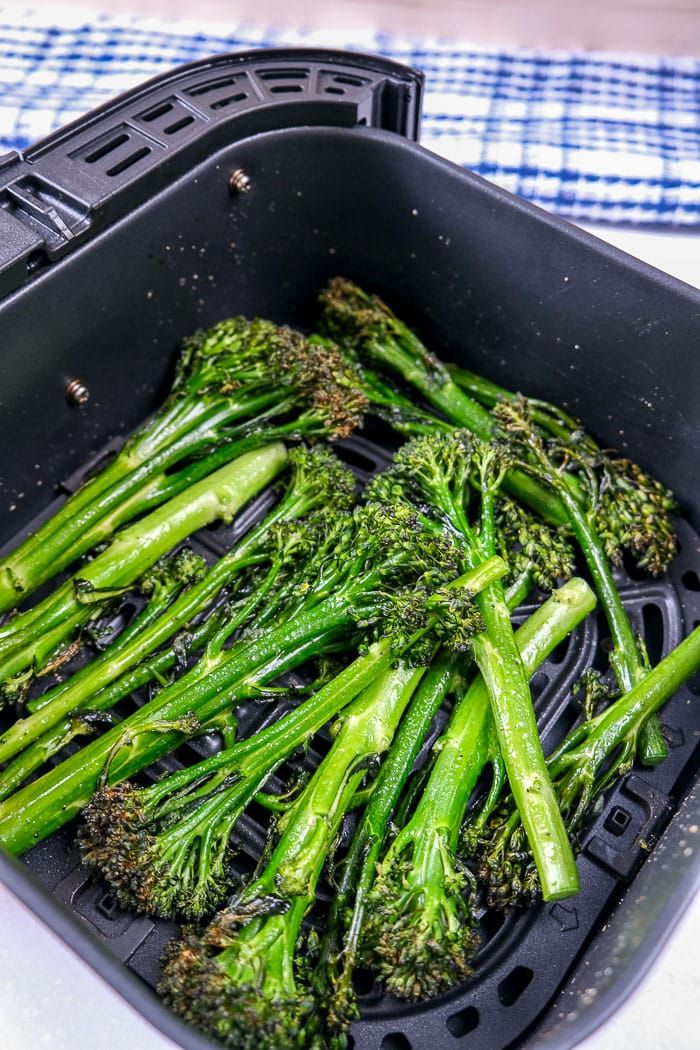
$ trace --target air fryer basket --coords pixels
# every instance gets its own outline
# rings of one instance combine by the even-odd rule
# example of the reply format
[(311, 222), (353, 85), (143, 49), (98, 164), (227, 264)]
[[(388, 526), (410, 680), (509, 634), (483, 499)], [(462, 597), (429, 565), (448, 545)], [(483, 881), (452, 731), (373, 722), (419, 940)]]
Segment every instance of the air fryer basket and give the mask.
[[(163, 398), (179, 339), (197, 327), (238, 312), (307, 326), (313, 316), (315, 295), (328, 278), (341, 272), (384, 295), (442, 356), (482, 371), (511, 387), (562, 403), (586, 421), (601, 441), (627, 452), (671, 486), (681, 500), (680, 551), (667, 578), (657, 581), (620, 571), (618, 585), (655, 661), (700, 621), (700, 494), (696, 485), (700, 452), (700, 377), (691, 364), (700, 310), (700, 294), (417, 147), (421, 75), (382, 60), (340, 53), (272, 51), (216, 58), (159, 78), (0, 165), (0, 477), (0, 543), (11, 544), (68, 492)], [(407, 1007), (382, 997), (379, 987), (362, 989), (363, 1018), (352, 1031), (358, 1050), (465, 1046), (488, 1050), (519, 1044), (540, 1020), (537, 1040), (572, 1045), (555, 997), (569, 977), (573, 996), (584, 952), (598, 949), (600, 972), (607, 958), (602, 925), (614, 929), (618, 916), (638, 931), (636, 962), (607, 974), (607, 1003), (621, 996), (681, 909), (698, 871), (697, 856), (673, 848), (694, 819), (699, 682), (691, 682), (665, 707), (662, 718), (670, 757), (654, 770), (636, 769), (610, 794), (580, 856), (582, 892), (576, 899), (485, 922), (476, 979), (429, 1005)], [(148, 988), (158, 977), (160, 955), (174, 925), (124, 913), (80, 865), (70, 825), (33, 849), (21, 864), (0, 856), (0, 877), (156, 1025), (185, 1047), (211, 1045), (168, 1014)], [(534, 678), (533, 691), (547, 747), (567, 729), (575, 715), (569, 690), (586, 665), (606, 665), (606, 628), (600, 617), (588, 621)], [(385, 465), (391, 452), (369, 431), (344, 444), (342, 453), (363, 478)], [(233, 529), (205, 529), (195, 542), (211, 558), (265, 507), (264, 496)], [(646, 853), (662, 833), (665, 864), (646, 863), (639, 876), (659, 907), (647, 924), (633, 894)], [(264, 832), (252, 814), (240, 831), (241, 865), (259, 849)], [(79, 408), (66, 400), (66, 388), (77, 377), (89, 388), (90, 402)], [(192, 762), (212, 741), (181, 748), (179, 759)], [(589, 1027), (603, 1016), (603, 1007), (586, 1011)], [(270, 715), (250, 708), (247, 726)], [(325, 745), (320, 737), (308, 760), (317, 761)]]

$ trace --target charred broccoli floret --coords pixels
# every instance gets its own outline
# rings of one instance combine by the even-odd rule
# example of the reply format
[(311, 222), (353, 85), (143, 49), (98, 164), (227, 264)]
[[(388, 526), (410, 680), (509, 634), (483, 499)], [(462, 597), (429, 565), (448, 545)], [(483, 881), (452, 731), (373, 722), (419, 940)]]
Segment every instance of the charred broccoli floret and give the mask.
[(302, 953), (305, 949), (302, 922), (315, 900), (318, 882), (327, 862), (341, 822), (367, 772), (390, 744), (401, 716), (424, 671), (402, 665), (384, 670), (357, 698), (335, 726), (332, 747), (304, 789), (278, 821), (279, 840), (263, 870), (212, 923), (202, 939), (190, 934), (171, 951), (160, 988), (168, 1003), (184, 1017), (221, 1040), (226, 1046), (276, 1048), (312, 1045), (311, 1035), (318, 1026), (308, 968), (303, 966)]
[[(321, 447), (311, 449), (301, 446), (290, 450), (288, 457), (291, 473), (285, 481), (280, 500), (262, 521), (207, 570), (202, 559), (186, 548), (154, 566), (139, 583), (140, 587), (149, 597), (148, 605), (100, 656), (63, 683), (46, 692), (30, 704), (31, 715), (15, 723), (0, 739), (0, 763), (38, 743), (37, 751), (46, 755), (46, 742), (39, 744), (40, 738), (74, 711), (97, 706), (103, 709), (118, 701), (123, 692), (110, 697), (105, 691), (137, 666), (143, 666), (150, 654), (169, 641), (178, 648), (192, 633), (177, 637), (209, 608), (226, 587), (229, 591), (259, 562), (267, 557), (271, 534), (279, 527), (332, 505), (338, 513), (349, 509), (353, 502), (355, 485), (353, 476), (328, 449)], [(5, 793), (6, 781), (17, 787), (15, 770), (0, 773), (0, 795)]]
[[(577, 870), (549, 780), (537, 730), (527, 677), (517, 648), (501, 582), (496, 582), (478, 595), (475, 601), (482, 623), (472, 642), (475, 660), (488, 686), (498, 740), (504, 757), (509, 779), (535, 852), (548, 899), (566, 895), (578, 890)], [(425, 520), (434, 523), (460, 545), (465, 565), (473, 565), (497, 551), (495, 507), (511, 454), (507, 443), (485, 442), (471, 436), (465, 429), (413, 439), (399, 450), (391, 467), (370, 486), (370, 495), (383, 494), (396, 501), (403, 500)], [(542, 537), (532, 535), (533, 546)], [(544, 551), (541, 562), (549, 555)]]
[[(97, 475), (79, 489), (51, 519), (0, 562), (0, 613), (14, 607), (44, 582), (110, 537), (120, 526), (165, 502), (244, 452), (280, 438), (344, 437), (361, 424), (366, 405), (354, 367), (336, 348), (315, 345), (298, 332), (263, 320), (238, 317), (223, 321), (185, 341), (171, 394), (157, 413), (129, 438), (113, 460)], [(37, 622), (40, 606), (0, 629), (0, 664), (12, 641), (22, 642), (17, 632)]]
[[(342, 345), (412, 385), (454, 425), (465, 427), (483, 439), (506, 434), (519, 452), (504, 482), (509, 492), (549, 521), (568, 524), (584, 556), (609, 626), (613, 643), (611, 662), (621, 690), (628, 691), (647, 671), (610, 570), (609, 559), (617, 560), (622, 547), (629, 549), (640, 565), (655, 572), (667, 565), (675, 546), (670, 515), (673, 505), (672, 494), (627, 461), (605, 454), (566, 412), (543, 402), (530, 403), (490, 382), (461, 369), (449, 369), (427, 350), (418, 337), (376, 296), (370, 295), (349, 281), (338, 277), (321, 293), (322, 325)], [(651, 719), (640, 736), (640, 759), (646, 764), (655, 765), (668, 753), (656, 719)]]
[[(505, 783), (505, 768), (493, 722), (485, 678), (478, 676), (457, 704), (446, 729), (435, 745), (435, 760), (414, 812), (386, 851), (369, 894), (362, 937), (365, 948), (391, 993), (401, 998), (418, 999), (442, 993), (470, 975), (470, 960), (478, 941), (475, 911), (475, 881), (459, 859), (461, 827), (469, 800), (480, 775), (490, 766), (493, 782), (472, 823), (482, 827), (493, 811)], [(582, 580), (573, 579), (552, 595), (518, 630), (515, 637), (526, 673), (531, 676), (550, 652), (596, 604), (592, 593)]]

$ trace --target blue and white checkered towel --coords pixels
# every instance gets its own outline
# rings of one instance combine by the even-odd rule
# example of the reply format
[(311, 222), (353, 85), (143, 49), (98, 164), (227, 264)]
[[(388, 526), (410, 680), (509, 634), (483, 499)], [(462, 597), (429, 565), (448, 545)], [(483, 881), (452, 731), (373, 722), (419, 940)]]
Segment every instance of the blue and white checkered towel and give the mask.
[(66, 6), (35, 10), (0, 4), (0, 148), (20, 148), (127, 88), (170, 67), (213, 53), (268, 46), (329, 46), (379, 53), (423, 70), (427, 77), (422, 143), (430, 149), (547, 208), (581, 220), (689, 225), (700, 223), (700, 60), (578, 51), (498, 50), (434, 38), (412, 39), (372, 32), (290, 31), (239, 25), (210, 24), (204, 32), (198, 23), (126, 16), (104, 17)]

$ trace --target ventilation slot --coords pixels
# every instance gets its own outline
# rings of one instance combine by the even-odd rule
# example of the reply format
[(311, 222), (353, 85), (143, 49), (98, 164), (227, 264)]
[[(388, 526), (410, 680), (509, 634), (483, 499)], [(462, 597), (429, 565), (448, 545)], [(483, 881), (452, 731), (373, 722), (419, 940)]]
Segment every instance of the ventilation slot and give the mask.
[(533, 971), (529, 967), (517, 966), (498, 986), (498, 996), (501, 1003), (505, 1006), (512, 1006), (521, 996), (530, 984), (534, 975)]
[(377, 470), (379, 465), (367, 456), (364, 451), (353, 445), (343, 445), (342, 450), (342, 457), (347, 464), (361, 474), (371, 475)]
[(302, 85), (296, 84), (280, 84), (272, 86), (269, 90), (271, 94), (294, 93), (298, 93), (304, 90)]
[(160, 117), (171, 112), (174, 107), (174, 102), (167, 100), (153, 109), (145, 113), (141, 114), (139, 119), (147, 123), (150, 123), (156, 120)]
[(700, 577), (696, 571), (692, 570), (687, 570), (682, 576), (681, 580), (684, 587), (691, 591), (700, 592)]
[(128, 133), (122, 133), (111, 140), (105, 143), (92, 152), (86, 155), (84, 159), (87, 164), (93, 164), (104, 157), (111, 153), (130, 139)]
[(113, 920), (118, 909), (118, 905), (117, 902), (111, 894), (107, 893), (99, 900), (98, 900), (95, 906), (96, 910), (102, 915), (109, 920)]
[(350, 86), (359, 87), (363, 86), (369, 83), (369, 79), (345, 74), (336, 75), (332, 78), (336, 84), (342, 84)]
[(274, 69), (257, 71), (257, 76), (268, 86), (269, 94), (281, 94), (300, 93), (305, 90), (309, 75), (309, 70), (300, 68), (289, 68), (285, 69)]
[(549, 657), (549, 662), (555, 665), (561, 664), (564, 660), (567, 654), (570, 644), (570, 639), (567, 637), (555, 647)]
[(264, 81), (274, 81), (308, 79), (309, 71), (305, 69), (285, 69), (283, 70), (273, 70), (259, 71), (257, 75)]
[(530, 689), (533, 702), (538, 699), (548, 684), (549, 679), (546, 673), (542, 672), (537, 672), (530, 681)]
[(664, 646), (664, 623), (662, 611), (656, 604), (647, 603), (643, 606), (642, 613), (644, 642), (651, 665), (655, 666), (662, 658)]
[(220, 99), (210, 104), (210, 109), (214, 111), (224, 108), (232, 104), (245, 100), (248, 96), (246, 92), (240, 92)]
[(186, 93), (190, 98), (204, 99), (210, 110), (216, 111), (246, 100), (250, 97), (249, 91), (245, 90), (248, 86), (249, 82), (247, 75), (243, 74), (234, 74), (216, 78), (199, 84), (187, 89)]
[(391, 459), (390, 453), (379, 448), (375, 443), (354, 435), (350, 438), (339, 441), (336, 448), (344, 462), (362, 476), (369, 476), (387, 467)]
[(174, 135), (195, 123), (198, 118), (177, 96), (171, 96), (139, 114), (135, 119), (149, 126), (149, 131), (169, 136)]
[(503, 911), (487, 910), (480, 919), (480, 926), (486, 939), (491, 939), (499, 932), (505, 923), (507, 914)]
[(323, 70), (319, 73), (318, 82), (318, 87), (324, 94), (340, 97), (354, 94), (352, 90), (348, 91), (348, 88), (361, 88), (371, 83), (369, 79), (351, 75), (336, 74), (331, 70)]
[(622, 836), (626, 830), (632, 818), (630, 813), (626, 810), (619, 806), (614, 806), (605, 821), (603, 827), (609, 832), (617, 837)]
[(411, 1044), (408, 1038), (402, 1033), (390, 1033), (383, 1038), (380, 1046), (380, 1050), (412, 1050)]
[(469, 1006), (451, 1015), (447, 1018), (445, 1023), (448, 1031), (453, 1037), (460, 1038), (475, 1030), (479, 1024), (479, 1012), (477, 1007)]
[(377, 983), (374, 974), (368, 969), (358, 968), (353, 971), (352, 978), (353, 987), (356, 993), (359, 998), (366, 997), (372, 994), (375, 990)]
[(228, 76), (201, 84), (187, 90), (187, 95), (191, 97), (203, 96), (217, 90), (234, 85), (240, 82), (241, 76)]
[(150, 154), (152, 152), (151, 147), (143, 146), (116, 164), (111, 168), (107, 169), (106, 174), (110, 177), (114, 177), (131, 167), (139, 161)]
[(192, 115), (186, 115), (173, 123), (165, 127), (163, 130), (165, 135), (171, 135), (175, 134), (186, 127), (194, 123), (195, 119)]

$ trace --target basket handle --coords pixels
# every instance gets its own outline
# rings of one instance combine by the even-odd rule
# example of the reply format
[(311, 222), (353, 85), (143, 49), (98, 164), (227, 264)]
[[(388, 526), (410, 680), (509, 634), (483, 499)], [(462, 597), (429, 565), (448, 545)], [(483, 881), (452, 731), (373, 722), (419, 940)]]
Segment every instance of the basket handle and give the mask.
[(309, 125), (377, 128), (415, 141), (419, 135), (423, 82), (422, 73), (377, 56), (321, 49), (269, 49), (216, 56), (173, 69), (121, 95), (28, 148), (22, 155), (13, 152), (0, 159), (0, 298), (168, 185), (214, 151), (258, 132)]

